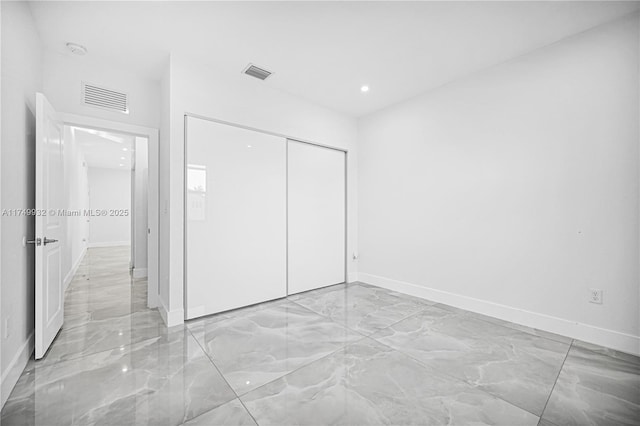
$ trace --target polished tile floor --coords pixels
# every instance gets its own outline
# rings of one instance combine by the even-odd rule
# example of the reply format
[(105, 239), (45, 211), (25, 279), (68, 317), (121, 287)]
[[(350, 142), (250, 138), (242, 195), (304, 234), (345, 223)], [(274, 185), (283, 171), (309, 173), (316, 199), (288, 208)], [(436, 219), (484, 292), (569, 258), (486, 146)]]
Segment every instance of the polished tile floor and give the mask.
[(146, 309), (146, 282), (131, 280), (128, 273), (128, 247), (89, 250), (65, 297), (65, 325), (43, 361), (30, 362), (2, 411), (1, 425), (247, 425), (344, 424), (357, 425), (400, 424), (611, 425), (640, 423), (640, 358), (360, 283), (334, 286), (193, 321), (167, 331), (157, 311)]

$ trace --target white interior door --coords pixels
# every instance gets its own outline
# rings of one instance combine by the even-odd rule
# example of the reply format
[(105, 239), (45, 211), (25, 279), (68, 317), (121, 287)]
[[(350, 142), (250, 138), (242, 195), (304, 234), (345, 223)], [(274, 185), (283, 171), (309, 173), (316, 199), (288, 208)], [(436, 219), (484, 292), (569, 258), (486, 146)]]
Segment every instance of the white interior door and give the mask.
[(290, 140), (288, 144), (288, 293), (293, 294), (346, 281), (345, 272), (346, 249), (345, 245), (346, 193), (345, 152)]
[(64, 292), (61, 266), (63, 226), (58, 210), (64, 208), (63, 177), (63, 123), (42, 93), (36, 93), (36, 191), (35, 240), (35, 359), (42, 358), (62, 326), (64, 314)]
[(187, 129), (186, 224), (186, 315), (188, 319), (249, 305), (286, 296), (286, 139), (214, 122), (188, 117), (186, 123)]

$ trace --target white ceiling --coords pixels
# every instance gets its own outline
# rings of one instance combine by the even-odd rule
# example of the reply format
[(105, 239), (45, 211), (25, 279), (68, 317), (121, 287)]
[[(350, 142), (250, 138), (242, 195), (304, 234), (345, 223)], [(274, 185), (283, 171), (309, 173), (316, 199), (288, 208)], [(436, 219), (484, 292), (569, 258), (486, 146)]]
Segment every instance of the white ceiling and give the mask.
[[(45, 1), (31, 3), (31, 8), (42, 38), (47, 48), (63, 52), (68, 41), (84, 44), (90, 51), (84, 60), (106, 60), (117, 63), (153, 79), (159, 79), (170, 52), (179, 53), (230, 72), (239, 72), (250, 62), (276, 72), (265, 84), (355, 116), (361, 116), (489, 66), (493, 65), (638, 10), (639, 2), (519, 2), (174, 2), (67, 2)], [(359, 91), (364, 83), (372, 89), (366, 95)]]
[(132, 136), (75, 127), (71, 127), (72, 136), (83, 154), (88, 167), (130, 170), (132, 167), (132, 156), (134, 145), (134, 137)]

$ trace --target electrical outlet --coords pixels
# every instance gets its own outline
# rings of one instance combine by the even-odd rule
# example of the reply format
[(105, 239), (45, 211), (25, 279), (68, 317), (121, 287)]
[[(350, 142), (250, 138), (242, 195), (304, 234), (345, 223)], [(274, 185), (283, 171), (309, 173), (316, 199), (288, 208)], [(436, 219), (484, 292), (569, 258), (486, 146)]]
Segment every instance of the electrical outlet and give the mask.
[(603, 303), (603, 290), (601, 289), (590, 289), (589, 292), (589, 301), (590, 303), (601, 304)]

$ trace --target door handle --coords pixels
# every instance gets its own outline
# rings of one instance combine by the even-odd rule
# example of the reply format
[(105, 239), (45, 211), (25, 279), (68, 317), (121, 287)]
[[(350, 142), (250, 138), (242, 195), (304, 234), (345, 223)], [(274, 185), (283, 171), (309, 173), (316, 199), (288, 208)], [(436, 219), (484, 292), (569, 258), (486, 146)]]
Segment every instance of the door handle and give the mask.
[(30, 240), (26, 241), (28, 245), (29, 244), (35, 244), (36, 246), (40, 246), (42, 243), (42, 239), (40, 238), (35, 238), (34, 240)]
[(57, 239), (49, 239), (45, 237), (44, 240), (44, 245), (51, 244), (49, 243), (54, 243), (58, 241)]

